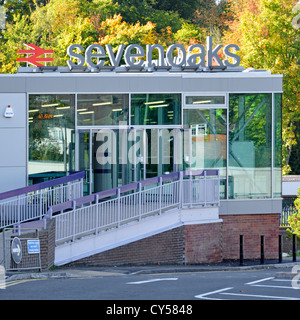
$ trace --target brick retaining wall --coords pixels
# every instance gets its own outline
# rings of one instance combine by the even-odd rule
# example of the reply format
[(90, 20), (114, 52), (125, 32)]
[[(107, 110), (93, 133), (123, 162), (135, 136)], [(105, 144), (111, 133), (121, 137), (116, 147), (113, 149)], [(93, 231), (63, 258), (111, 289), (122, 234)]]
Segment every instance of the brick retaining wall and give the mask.
[(137, 265), (156, 264), (186, 264), (217, 263), (229, 259), (239, 259), (239, 235), (244, 234), (244, 259), (260, 259), (260, 236), (265, 235), (265, 259), (278, 259), (279, 214), (248, 214), (246, 215), (223, 215), (219, 217), (224, 221), (215, 223), (188, 225), (183, 226), (137, 241), (97, 254), (84, 258), (68, 264), (70, 266), (80, 265), (101, 266)]
[(278, 258), (278, 247), (279, 225), (279, 214), (248, 214), (246, 215), (223, 215), (219, 217), (223, 220), (223, 259), (239, 259), (239, 235), (244, 234), (244, 259), (260, 259), (260, 236), (265, 235), (265, 259), (274, 259)]

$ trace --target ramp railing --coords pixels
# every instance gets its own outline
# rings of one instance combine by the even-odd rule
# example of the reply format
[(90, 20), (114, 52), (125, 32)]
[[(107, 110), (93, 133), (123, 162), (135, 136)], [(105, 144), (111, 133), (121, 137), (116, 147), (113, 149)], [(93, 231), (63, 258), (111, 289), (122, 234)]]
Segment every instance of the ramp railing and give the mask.
[[(49, 208), (47, 218), (55, 218), (56, 226), (56, 244), (76, 240), (83, 237), (105, 231), (114, 228), (118, 228), (125, 224), (138, 222), (153, 215), (160, 215), (171, 210), (179, 210), (185, 207), (192, 207), (199, 206), (203, 207), (214, 206), (219, 206), (220, 197), (219, 192), (220, 179), (218, 170), (207, 170), (199, 171), (184, 171), (168, 174), (123, 186), (94, 194), (68, 202), (55, 205)], [(54, 215), (59, 212), (61, 214)]]
[(22, 188), (6, 192), (0, 194), (0, 228), (8, 227), (13, 225), (17, 225), (24, 222), (37, 219), (42, 219), (45, 215), (49, 207), (61, 203), (82, 197), (83, 195), (83, 179), (85, 175), (85, 172), (78, 172), (67, 176)]

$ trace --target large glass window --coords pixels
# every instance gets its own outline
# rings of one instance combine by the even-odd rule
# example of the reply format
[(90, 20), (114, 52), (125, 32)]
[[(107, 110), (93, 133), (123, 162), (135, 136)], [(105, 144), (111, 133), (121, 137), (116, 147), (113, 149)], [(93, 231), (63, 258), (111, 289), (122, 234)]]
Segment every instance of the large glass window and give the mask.
[(271, 152), (272, 130), (272, 94), (230, 94), (229, 113), (229, 181), (228, 180), (229, 189), (228, 196), (235, 199), (242, 198), (271, 198), (271, 167), (272, 156)]
[(198, 105), (204, 105), (202, 104), (208, 105), (212, 104), (223, 105), (225, 104), (225, 97), (223, 96), (187, 96), (186, 99), (186, 104), (197, 106)]
[(184, 160), (185, 168), (200, 169), (219, 169), (221, 179), (221, 198), (226, 198), (226, 178), (227, 156), (227, 109), (184, 109), (183, 113), (184, 121)]
[(132, 94), (131, 99), (131, 125), (181, 125), (181, 94)]
[(78, 94), (77, 99), (77, 125), (82, 126), (96, 126), (94, 125), (103, 126), (119, 125), (122, 121), (122, 124), (127, 123), (128, 119), (129, 99), (129, 95), (115, 94)]
[(74, 119), (75, 99), (74, 95), (55, 95), (39, 95), (33, 94), (29, 96), (29, 113), (28, 117), (29, 125), (29, 162), (28, 169), (30, 182), (34, 183), (64, 175), (69, 171), (74, 171)]
[(273, 159), (273, 197), (277, 198), (281, 197), (282, 175), (281, 167), (282, 165), (282, 93), (275, 93), (274, 96), (275, 100), (274, 103), (274, 115), (273, 126), (274, 130)]

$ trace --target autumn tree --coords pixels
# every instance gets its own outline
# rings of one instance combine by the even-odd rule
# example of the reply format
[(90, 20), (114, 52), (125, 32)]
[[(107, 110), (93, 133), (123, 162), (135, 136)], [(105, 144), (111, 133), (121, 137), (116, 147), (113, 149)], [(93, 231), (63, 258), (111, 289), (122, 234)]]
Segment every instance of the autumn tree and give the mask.
[(294, 16), (292, 10), (298, 0), (228, 0), (233, 18), (228, 24), (229, 30), (225, 36), (224, 43), (237, 43), (240, 47), (239, 53), (243, 65), (247, 68), (249, 67), (268, 70), (275, 74), (283, 74), (283, 143), (283, 172), (288, 173), (291, 169), (289, 163), (289, 157), (292, 147), (295, 147), (297, 142), (295, 138), (295, 122), (300, 120), (300, 96), (299, 91), (300, 77), (299, 79), (300, 65), (296, 62), (299, 58), (300, 46), (300, 29), (296, 30), (292, 25), (292, 20)]

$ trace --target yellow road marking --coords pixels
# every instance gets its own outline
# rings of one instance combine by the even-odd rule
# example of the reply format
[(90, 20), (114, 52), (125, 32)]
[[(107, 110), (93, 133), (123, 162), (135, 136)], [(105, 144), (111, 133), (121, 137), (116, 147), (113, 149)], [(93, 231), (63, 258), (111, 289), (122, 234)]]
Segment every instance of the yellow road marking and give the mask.
[(44, 279), (25, 279), (21, 280), (9, 281), (3, 284), (4, 283), (1, 283), (0, 288), (0, 289), (4, 289), (8, 287), (16, 285), (27, 282), (38, 280), (46, 280)]

